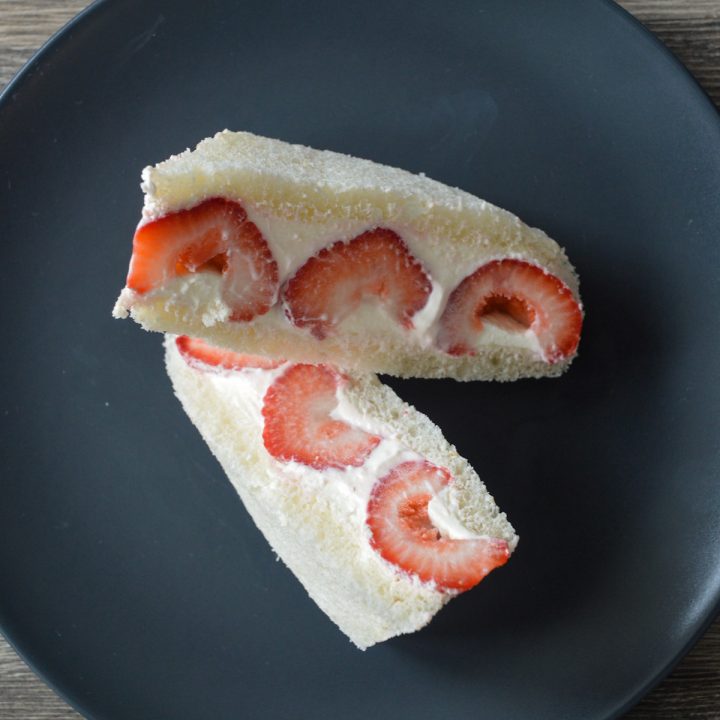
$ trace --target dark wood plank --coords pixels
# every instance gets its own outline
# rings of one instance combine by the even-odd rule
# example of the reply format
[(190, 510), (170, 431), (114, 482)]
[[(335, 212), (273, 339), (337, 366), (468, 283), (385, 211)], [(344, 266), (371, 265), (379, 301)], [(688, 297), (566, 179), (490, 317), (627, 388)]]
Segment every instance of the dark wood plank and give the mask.
[(90, 3), (86, 0), (0, 0), (0, 87), (4, 87), (12, 76), (26, 61), (50, 36)]
[(716, 106), (720, 106), (720, 0), (622, 0), (619, 4), (629, 11), (661, 39), (664, 43), (691, 72), (714, 101)]
[(0, 636), (0, 720), (80, 720), (81, 716), (75, 712), (50, 689), (33, 674)]

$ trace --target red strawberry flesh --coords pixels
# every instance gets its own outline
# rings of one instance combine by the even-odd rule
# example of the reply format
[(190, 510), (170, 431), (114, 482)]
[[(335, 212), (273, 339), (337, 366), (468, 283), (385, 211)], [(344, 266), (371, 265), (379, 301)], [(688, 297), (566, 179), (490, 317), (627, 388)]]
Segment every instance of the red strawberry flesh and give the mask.
[(371, 533), (371, 544), (384, 559), (406, 572), (425, 582), (434, 582), (438, 589), (464, 591), (479, 583), (488, 573), (508, 560), (510, 553), (507, 541), (495, 538), (452, 539), (443, 536), (433, 524), (428, 513), (428, 503), (453, 479), (448, 471), (427, 461), (408, 461), (398, 465), (376, 483), (371, 493), (367, 511), (367, 523)]
[(264, 397), (262, 413), (265, 421), (263, 439), (267, 451), (278, 460), (299, 462), (320, 470), (328, 468), (344, 468), (350, 466), (361, 466), (380, 441), (379, 437), (368, 433), (343, 421), (332, 418), (331, 414), (337, 406), (337, 389), (346, 378), (329, 366), (321, 365), (297, 364), (289, 367), (270, 387)]
[(213, 272), (222, 274), (222, 298), (231, 309), (230, 319), (236, 321), (248, 321), (267, 312), (276, 300), (279, 283), (278, 267), (264, 238), (256, 226), (248, 220), (246, 212), (238, 202), (220, 198), (211, 198), (189, 209), (174, 212), (139, 227), (135, 234), (127, 287), (141, 294), (162, 286), (171, 278), (197, 272)]
[(364, 301), (374, 300), (380, 303), (388, 314), (405, 328), (413, 328), (412, 317), (425, 306), (432, 289), (432, 283), (419, 261), (412, 256), (405, 244), (395, 232), (384, 228), (377, 228), (361, 234), (348, 242), (339, 241), (325, 248), (303, 264), (285, 286), (284, 297), (288, 317), (295, 326), (308, 328), (318, 340), (325, 337)]
[(536, 335), (545, 361), (552, 364), (574, 355), (578, 345), (583, 321), (582, 309), (570, 289), (559, 279), (536, 265), (516, 259), (490, 261), (465, 278), (450, 295), (446, 308), (441, 318), (438, 339), (440, 349), (452, 355), (476, 355), (478, 337), (488, 323), (508, 332), (524, 332), (529, 330)]
[(212, 368), (233, 371), (241, 370), (246, 368), (267, 369), (273, 369), (278, 367), (286, 361), (265, 357), (239, 353), (216, 347), (200, 339), (186, 336), (178, 336), (176, 340), (176, 345), (181, 355), (188, 365), (205, 370)]

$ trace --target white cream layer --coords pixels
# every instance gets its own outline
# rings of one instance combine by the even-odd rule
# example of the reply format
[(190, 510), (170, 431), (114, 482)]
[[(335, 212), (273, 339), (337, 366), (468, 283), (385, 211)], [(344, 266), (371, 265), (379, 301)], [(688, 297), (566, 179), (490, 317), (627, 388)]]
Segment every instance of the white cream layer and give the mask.
[[(141, 295), (127, 288), (123, 289), (112, 312), (115, 317), (124, 318), (137, 300), (163, 298), (167, 309), (174, 307), (193, 314), (200, 314), (203, 323), (207, 328), (228, 321), (231, 310), (221, 297), (221, 276), (213, 272), (200, 272), (170, 279), (160, 288)], [(352, 313), (338, 324), (344, 333), (358, 335), (402, 335), (423, 349), (432, 348), (439, 328), (439, 321), (447, 301), (447, 289), (433, 279), (431, 293), (425, 306), (413, 318), (413, 329), (406, 330), (387, 314), (379, 302), (367, 299)], [(534, 331), (528, 329), (523, 332), (512, 332), (485, 322), (483, 330), (477, 337), (477, 346), (496, 346), (526, 349), (538, 356), (542, 356), (540, 345)], [(281, 303), (276, 303), (270, 311), (257, 319), (266, 327), (285, 331), (310, 332), (292, 327)]]
[[(374, 300), (367, 300), (338, 325), (343, 332), (360, 335), (399, 335), (425, 350), (433, 347), (439, 327), (439, 322), (450, 294), (466, 276), (482, 265), (498, 258), (488, 249), (485, 257), (480, 247), (475, 267), (466, 267), (461, 258), (454, 258), (455, 248), (450, 244), (421, 238), (407, 228), (384, 225), (398, 234), (416, 259), (420, 261), (432, 282), (432, 291), (425, 306), (412, 317), (413, 329), (406, 330), (385, 312), (380, 303)], [(261, 231), (278, 265), (281, 288), (305, 261), (336, 241), (348, 241), (374, 227), (360, 222), (344, 222), (310, 223), (277, 217), (251, 204), (240, 201), (249, 218)], [(206, 328), (227, 321), (231, 311), (222, 299), (220, 291), (220, 276), (209, 271), (170, 279), (162, 287), (142, 295), (125, 288), (118, 299), (113, 312), (114, 316), (124, 318), (137, 300), (159, 298), (167, 299), (167, 304), (199, 313)], [(539, 357), (543, 355), (536, 334), (529, 329), (523, 332), (512, 332), (487, 323), (477, 338), (477, 346), (494, 345), (528, 350)], [(259, 320), (264, 324), (286, 331), (292, 327), (280, 302)], [(153, 215), (145, 215), (139, 227), (155, 219)], [(520, 256), (507, 255), (519, 259), (526, 259)]]
[[(425, 306), (412, 317), (413, 329), (406, 330), (385, 313), (380, 303), (373, 300), (366, 301), (353, 313), (339, 324), (343, 331), (361, 334), (370, 331), (376, 334), (401, 332), (423, 348), (432, 347), (438, 330), (439, 320), (446, 306), (449, 295), (462, 280), (482, 265), (498, 258), (488, 249), (485, 254), (478, 252), (477, 265), (469, 268), (453, 257), (454, 247), (438, 239), (421, 237), (408, 228), (386, 224), (382, 226), (397, 233), (413, 256), (421, 263), (432, 283), (432, 291)], [(336, 241), (348, 241), (377, 226), (359, 222), (346, 222), (308, 223), (280, 218), (241, 201), (249, 218), (261, 231), (278, 265), (281, 287), (309, 258)], [(487, 323), (478, 337), (478, 345), (498, 345), (522, 348), (543, 355), (536, 336), (530, 329), (523, 332), (510, 332)], [(288, 322), (280, 308), (276, 307), (270, 312), (277, 314), (285, 327)]]

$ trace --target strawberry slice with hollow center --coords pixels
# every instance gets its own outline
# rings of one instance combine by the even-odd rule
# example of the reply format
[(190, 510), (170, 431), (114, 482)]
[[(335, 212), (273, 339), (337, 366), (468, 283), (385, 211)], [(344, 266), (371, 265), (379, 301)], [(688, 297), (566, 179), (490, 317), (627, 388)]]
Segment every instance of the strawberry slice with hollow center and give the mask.
[(521, 333), (530, 330), (537, 337), (544, 360), (551, 365), (574, 354), (578, 346), (583, 320), (581, 307), (571, 291), (562, 281), (537, 266), (521, 260), (505, 259), (492, 261), (482, 266), (463, 280), (451, 294), (441, 319), (437, 343), (440, 349), (451, 355), (472, 355), (476, 353), (477, 341), (486, 324), (491, 324), (507, 332)]
[(265, 394), (262, 412), (265, 422), (263, 436), (265, 447), (272, 456), (281, 461), (296, 461), (320, 470), (328, 468), (344, 468), (348, 466), (361, 466), (380, 441), (379, 437), (368, 433), (343, 421), (332, 418), (331, 414), (338, 404), (336, 392), (345, 377), (331, 367), (323, 365), (296, 364), (289, 367), (270, 387)]
[(188, 365), (202, 370), (217, 369), (236, 371), (247, 368), (264, 369), (275, 369), (286, 361), (266, 357), (239, 353), (216, 347), (198, 338), (193, 338), (186, 336), (178, 336), (175, 341), (179, 352)]
[(434, 582), (439, 589), (464, 591), (479, 583), (488, 573), (508, 560), (510, 551), (506, 540), (491, 538), (455, 539), (443, 537), (431, 521), (428, 512), (428, 504), (452, 479), (448, 471), (427, 461), (408, 461), (398, 465), (376, 483), (371, 493), (367, 508), (367, 522), (371, 535), (371, 545), (387, 561), (425, 582)]
[(284, 294), (287, 316), (294, 325), (309, 329), (316, 338), (322, 339), (365, 300), (377, 300), (389, 315), (406, 328), (413, 328), (412, 317), (425, 306), (432, 289), (431, 280), (418, 260), (412, 256), (405, 244), (396, 233), (388, 229), (378, 228), (365, 232), (350, 241), (338, 241), (325, 248), (301, 266), (285, 287)]
[(236, 321), (248, 321), (267, 312), (276, 300), (279, 284), (278, 267), (264, 238), (256, 226), (248, 220), (246, 212), (239, 203), (221, 198), (210, 198), (191, 208), (172, 213), (139, 227), (135, 233), (127, 287), (141, 294), (160, 287), (172, 278), (201, 271), (220, 273), (222, 277), (222, 298), (231, 309), (230, 319)]

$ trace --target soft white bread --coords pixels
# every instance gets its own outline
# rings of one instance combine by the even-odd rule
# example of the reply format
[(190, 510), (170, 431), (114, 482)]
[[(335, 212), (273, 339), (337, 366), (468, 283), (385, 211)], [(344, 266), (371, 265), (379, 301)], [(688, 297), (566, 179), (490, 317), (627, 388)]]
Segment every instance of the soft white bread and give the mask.
[(425, 307), (413, 318), (415, 328), (410, 332), (388, 316), (376, 303), (367, 302), (322, 341), (287, 320), (281, 297), (270, 311), (248, 322), (232, 322), (220, 294), (220, 276), (206, 271), (176, 278), (143, 295), (126, 287), (113, 310), (116, 318), (130, 315), (146, 329), (195, 336), (237, 351), (307, 362), (331, 362), (341, 367), (404, 376), (502, 380), (558, 375), (568, 366), (575, 352), (552, 363), (542, 358), (528, 333), (489, 332), (473, 355), (450, 355), (436, 347), (439, 319), (452, 292), (462, 280), (486, 262), (509, 258), (527, 262), (560, 279), (579, 303), (578, 280), (562, 248), (541, 231), (524, 225), (517, 217), (467, 193), (419, 175), (328, 151), (319, 151), (245, 133), (224, 131), (183, 153), (143, 171), (145, 202), (141, 226), (173, 212), (193, 207), (210, 198), (220, 197), (239, 202), (263, 235), (278, 265), (280, 289), (305, 261), (335, 241), (348, 241), (373, 228), (386, 228), (396, 233), (430, 276), (433, 289)]
[(455, 479), (448, 487), (442, 504), (454, 523), (471, 535), (504, 539), (512, 552), (519, 539), (472, 468), (443, 437), (439, 429), (426, 417), (400, 399), (372, 375), (350, 375), (348, 384), (343, 386), (341, 402), (344, 414), (372, 432), (381, 431), (385, 439), (367, 460), (366, 467), (319, 471), (296, 462), (279, 462), (266, 451), (263, 439), (262, 397), (268, 385), (281, 371), (245, 370), (238, 372), (213, 372), (186, 364), (171, 337), (166, 339), (166, 366), (177, 397), (227, 474), (255, 522), (277, 554), (296, 575), (316, 604), (362, 649), (399, 634), (413, 632), (428, 623), (434, 615), (453, 595), (453, 591), (440, 591), (434, 583), (424, 583), (383, 559), (370, 545), (366, 517), (368, 476), (389, 462), (395, 462), (386, 449), (401, 446), (406, 456), (413, 453), (449, 470)]

